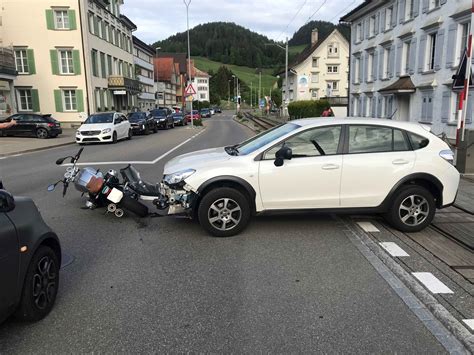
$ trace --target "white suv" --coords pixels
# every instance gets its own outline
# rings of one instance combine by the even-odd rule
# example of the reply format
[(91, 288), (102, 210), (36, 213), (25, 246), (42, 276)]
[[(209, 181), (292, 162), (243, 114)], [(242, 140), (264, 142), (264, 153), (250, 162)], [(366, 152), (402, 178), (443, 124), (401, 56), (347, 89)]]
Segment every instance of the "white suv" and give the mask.
[(124, 114), (117, 112), (107, 112), (103, 113), (98, 113), (90, 115), (87, 119), (76, 132), (76, 142), (80, 144), (91, 143), (107, 142), (116, 143), (118, 140), (125, 139), (131, 140), (132, 136), (132, 130), (131, 125)]
[(162, 196), (161, 207), (167, 209), (168, 214), (187, 213), (198, 218), (202, 227), (215, 236), (225, 237), (237, 234), (245, 228), (253, 214), (269, 211), (296, 210), (319, 210), (333, 212), (382, 213), (393, 226), (402, 231), (411, 232), (419, 231), (429, 225), (433, 219), (436, 208), (443, 208), (453, 203), (457, 193), (460, 175), (452, 164), (453, 154), (448, 145), (430, 132), (428, 128), (419, 124), (378, 119), (330, 118), (297, 120), (278, 126), (260, 134), (238, 145), (205, 150), (176, 157), (166, 164), (161, 189)]

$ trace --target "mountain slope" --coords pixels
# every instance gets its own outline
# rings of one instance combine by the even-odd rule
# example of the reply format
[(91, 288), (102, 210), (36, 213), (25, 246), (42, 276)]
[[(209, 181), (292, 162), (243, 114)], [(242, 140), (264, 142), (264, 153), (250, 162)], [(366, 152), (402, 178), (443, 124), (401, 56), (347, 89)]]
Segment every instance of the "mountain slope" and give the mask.
[[(190, 30), (191, 56), (196, 56), (205, 57), (211, 60), (227, 64), (231, 64), (250, 67), (254, 68), (271, 67), (284, 63), (284, 52), (275, 46), (266, 46), (265, 44), (274, 42), (266, 37), (233, 23), (223, 22), (214, 22), (205, 24), (199, 25)], [(155, 47), (160, 46), (164, 52), (187, 52), (187, 36), (186, 32), (182, 32), (154, 44)]]
[(289, 45), (292, 46), (307, 45), (311, 43), (311, 33), (313, 29), (317, 28), (319, 32), (319, 38), (324, 37), (337, 28), (349, 42), (350, 38), (350, 28), (345, 26), (339, 25), (334, 25), (333, 23), (325, 21), (317, 21), (312, 21), (304, 25), (299, 29), (295, 33), (289, 42)]

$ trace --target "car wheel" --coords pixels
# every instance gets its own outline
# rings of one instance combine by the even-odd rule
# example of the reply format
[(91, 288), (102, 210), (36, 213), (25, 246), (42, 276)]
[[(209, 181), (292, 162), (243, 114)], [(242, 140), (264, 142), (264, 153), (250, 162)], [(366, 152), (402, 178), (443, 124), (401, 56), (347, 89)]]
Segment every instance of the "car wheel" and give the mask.
[(157, 133), (158, 131), (158, 127), (155, 123), (153, 130), (154, 133)]
[(59, 274), (60, 264), (57, 256), (51, 248), (46, 246), (41, 246), (35, 253), (32, 258), (26, 273), (19, 307), (16, 312), (16, 317), (25, 321), (37, 321), (45, 317), (51, 310), (55, 302), (59, 284)]
[(212, 190), (203, 197), (198, 208), (198, 218), (201, 225), (207, 232), (216, 237), (229, 237), (239, 234), (247, 225), (250, 219), (250, 204), (247, 198), (239, 191), (231, 188), (222, 187)]
[(129, 129), (128, 134), (126, 139), (129, 140), (131, 140), (133, 135), (133, 133), (131, 129)]
[(151, 134), (150, 133), (150, 130), (148, 126), (147, 125), (144, 131), (144, 134), (147, 135)]
[(47, 130), (43, 128), (38, 128), (36, 131), (36, 137), (40, 139), (44, 139), (48, 138), (49, 135)]
[(117, 143), (117, 134), (114, 130), (112, 138), (112, 143), (115, 144)]
[(434, 217), (436, 208), (433, 195), (426, 189), (420, 186), (406, 186), (399, 190), (393, 201), (390, 211), (384, 216), (390, 224), (397, 229), (403, 232), (417, 232), (422, 230), (428, 226), (432, 221)]

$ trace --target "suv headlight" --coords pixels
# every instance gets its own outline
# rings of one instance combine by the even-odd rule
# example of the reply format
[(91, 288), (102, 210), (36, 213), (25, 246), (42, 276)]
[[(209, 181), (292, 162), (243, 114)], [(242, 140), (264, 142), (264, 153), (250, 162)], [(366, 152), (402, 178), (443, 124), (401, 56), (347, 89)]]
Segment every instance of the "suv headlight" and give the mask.
[(102, 134), (110, 133), (111, 132), (111, 128), (107, 128), (107, 129), (102, 130)]
[(166, 184), (171, 185), (177, 184), (181, 182), (189, 177), (196, 172), (194, 169), (187, 169), (185, 170), (180, 171), (171, 174), (165, 175), (164, 179), (163, 179)]
[(81, 134), (80, 130), (76, 130), (76, 135), (80, 135)]

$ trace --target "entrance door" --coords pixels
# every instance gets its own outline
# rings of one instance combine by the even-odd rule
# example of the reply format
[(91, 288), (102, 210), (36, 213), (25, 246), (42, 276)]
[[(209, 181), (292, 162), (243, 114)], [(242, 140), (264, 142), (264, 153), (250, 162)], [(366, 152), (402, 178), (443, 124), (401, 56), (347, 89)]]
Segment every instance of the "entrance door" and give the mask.
[(410, 121), (410, 95), (400, 95), (398, 96), (397, 97), (398, 109), (397, 120), (402, 121)]

